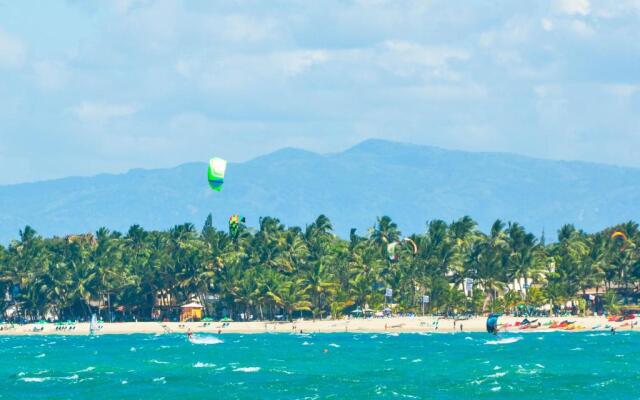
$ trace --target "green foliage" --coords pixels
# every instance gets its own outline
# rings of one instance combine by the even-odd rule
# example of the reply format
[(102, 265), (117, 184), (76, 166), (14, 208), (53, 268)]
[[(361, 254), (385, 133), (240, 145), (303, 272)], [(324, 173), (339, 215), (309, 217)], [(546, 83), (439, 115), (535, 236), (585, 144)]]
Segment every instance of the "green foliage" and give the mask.
[(605, 294), (604, 299), (604, 305), (606, 312), (610, 315), (620, 315), (620, 301), (616, 293), (610, 291)]
[[(578, 299), (591, 287), (607, 288), (606, 307), (610, 313), (618, 313), (620, 300), (615, 291), (628, 296), (640, 282), (640, 235), (637, 224), (631, 222), (589, 235), (570, 225), (563, 226), (555, 243), (545, 244), (518, 224), (496, 221), (488, 234), (482, 233), (471, 218), (464, 217), (450, 224), (439, 220), (430, 221), (424, 234), (410, 236), (419, 248), (416, 255), (408, 245), (399, 247), (397, 260), (389, 260), (387, 244), (404, 237), (389, 216), (380, 217), (366, 235), (360, 237), (354, 229), (347, 240), (334, 236), (331, 220), (322, 215), (303, 229), (283, 226), (277, 218), (262, 217), (256, 229), (241, 225), (234, 235), (214, 227), (210, 215), (199, 232), (192, 224), (177, 225), (166, 231), (148, 231), (134, 224), (125, 235), (102, 227), (94, 234), (41, 238), (29, 225), (19, 232), (19, 237), (5, 248), (0, 246), (0, 314), (15, 304), (22, 315), (35, 319), (50, 315), (62, 319), (86, 318), (93, 312), (100, 312), (106, 319), (107, 303), (118, 310), (117, 318), (149, 320), (154, 309), (164, 311), (192, 300), (201, 302), (210, 316), (236, 316), (241, 313), (261, 319), (272, 319), (278, 314), (290, 319), (302, 316), (316, 318), (339, 317), (356, 308), (380, 310), (387, 301), (398, 305), (397, 311), (421, 313), (422, 295), (430, 295), (425, 311), (435, 313), (513, 312), (525, 305), (536, 308), (548, 303), (555, 305)], [(461, 290), (465, 277), (474, 279), (472, 295), (467, 298)], [(628, 239), (624, 244), (610, 240), (612, 230), (623, 230)], [(384, 299), (384, 288), (393, 288), (393, 299)], [(581, 312), (586, 312), (586, 304), (577, 300)]]

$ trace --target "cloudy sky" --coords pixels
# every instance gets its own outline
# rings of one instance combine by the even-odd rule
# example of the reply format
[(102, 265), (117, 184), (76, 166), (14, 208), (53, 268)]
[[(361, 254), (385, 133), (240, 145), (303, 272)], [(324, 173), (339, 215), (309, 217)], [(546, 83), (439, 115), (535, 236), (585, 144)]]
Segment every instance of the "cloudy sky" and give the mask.
[(125, 171), (137, 167), (166, 167), (219, 155), (239, 162), (287, 145), (322, 152), (338, 151), (371, 137), (475, 151), (503, 151), (556, 159), (576, 159), (640, 167), (640, 0), (459, 1), (401, 0), (289, 0), (153, 1), (149, 0), (87, 1), (0, 1), (0, 184), (56, 177)]

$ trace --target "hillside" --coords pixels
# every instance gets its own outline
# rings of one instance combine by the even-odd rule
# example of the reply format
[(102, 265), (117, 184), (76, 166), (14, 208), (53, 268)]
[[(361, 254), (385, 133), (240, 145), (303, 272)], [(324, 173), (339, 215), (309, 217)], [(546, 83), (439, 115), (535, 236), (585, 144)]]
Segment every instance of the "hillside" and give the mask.
[(206, 184), (206, 163), (189, 163), (174, 168), (149, 170), (136, 169), (124, 174), (77, 177), (0, 187), (0, 241), (5, 243), (16, 237), (19, 229), (28, 224), (44, 235), (86, 232), (102, 226), (123, 231), (136, 222), (148, 229), (167, 228), (177, 223), (192, 222), (200, 227), (209, 212), (213, 213), (215, 226), (223, 228), (229, 215), (235, 212), (246, 216), (249, 225), (256, 225), (260, 215), (278, 216), (283, 223), (304, 226), (322, 212), (330, 217), (339, 235), (346, 235), (351, 227), (357, 227), (360, 232), (373, 225), (376, 216), (386, 214), (392, 217), (404, 233), (423, 232), (427, 220), (438, 218), (448, 221), (470, 214), (485, 230), (496, 218), (518, 221), (537, 234), (545, 229), (548, 237), (554, 237), (556, 229), (564, 223), (571, 223), (590, 231), (637, 217), (640, 210), (640, 169), (618, 167), (591, 163), (544, 160), (499, 153), (475, 153), (375, 140), (369, 140), (343, 152), (323, 155), (295, 149), (284, 149), (241, 164), (229, 164), (224, 191), (220, 193), (212, 192)]

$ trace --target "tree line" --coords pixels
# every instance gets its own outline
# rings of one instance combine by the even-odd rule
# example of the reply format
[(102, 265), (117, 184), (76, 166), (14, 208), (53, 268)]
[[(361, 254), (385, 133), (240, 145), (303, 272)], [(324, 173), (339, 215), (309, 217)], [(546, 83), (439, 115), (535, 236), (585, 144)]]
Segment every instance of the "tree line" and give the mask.
[[(417, 247), (405, 245), (399, 228), (388, 216), (378, 217), (373, 227), (361, 235), (353, 228), (348, 239), (335, 236), (330, 219), (322, 215), (305, 227), (287, 227), (274, 217), (262, 217), (255, 229), (241, 224), (232, 233), (214, 228), (210, 214), (201, 230), (188, 222), (165, 231), (148, 231), (135, 224), (124, 234), (103, 228), (92, 234), (45, 238), (28, 226), (19, 232), (19, 237), (7, 246), (0, 246), (0, 317), (12, 309), (14, 318), (38, 319), (50, 316), (63, 320), (85, 318), (97, 311), (104, 318), (147, 320), (176, 311), (175, 307), (195, 299), (205, 306), (205, 314), (214, 318), (248, 316), (260, 319), (304, 317), (313, 318), (338, 317), (366, 307), (379, 311), (386, 303), (393, 303), (397, 312), (420, 312), (425, 306), (428, 313), (473, 313), (515, 311), (519, 305), (533, 308), (548, 304), (555, 307), (573, 299), (584, 309), (587, 289), (608, 293), (597, 301), (611, 312), (617, 312), (621, 304), (634, 301), (640, 279), (640, 233), (637, 223), (631, 221), (592, 234), (566, 224), (557, 233), (557, 238), (549, 244), (517, 223), (496, 220), (487, 234), (481, 231), (474, 220), (467, 216), (450, 223), (439, 220), (428, 221), (424, 234), (409, 235)], [(465, 278), (473, 279), (473, 289), (469, 294), (462, 291)], [(389, 244), (400, 241), (394, 250), (396, 257), (390, 257)], [(385, 298), (385, 288), (393, 288), (392, 298)], [(624, 237), (611, 238), (615, 231), (624, 232)], [(423, 305), (424, 295), (429, 296), (428, 304)]]

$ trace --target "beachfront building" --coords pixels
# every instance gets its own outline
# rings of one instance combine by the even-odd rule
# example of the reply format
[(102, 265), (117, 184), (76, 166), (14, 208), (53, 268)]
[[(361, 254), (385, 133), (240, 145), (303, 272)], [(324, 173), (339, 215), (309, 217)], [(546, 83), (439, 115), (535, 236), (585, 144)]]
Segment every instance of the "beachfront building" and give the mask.
[(200, 304), (196, 302), (192, 302), (187, 304), (186, 304), (181, 307), (181, 312), (180, 319), (182, 322), (189, 321), (200, 321), (203, 317), (203, 311), (204, 307)]

